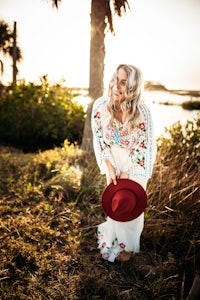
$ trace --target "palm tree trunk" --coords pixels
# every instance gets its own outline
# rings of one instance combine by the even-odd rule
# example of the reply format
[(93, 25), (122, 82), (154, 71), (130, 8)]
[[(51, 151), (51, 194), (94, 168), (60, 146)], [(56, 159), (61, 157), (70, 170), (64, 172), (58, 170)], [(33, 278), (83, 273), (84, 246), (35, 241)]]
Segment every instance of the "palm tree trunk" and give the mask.
[(106, 24), (105, 20), (107, 7), (107, 0), (92, 0), (91, 5), (91, 29), (90, 52), (90, 72), (89, 93), (89, 97), (92, 99), (88, 107), (83, 136), (82, 142), (81, 149), (90, 153), (93, 153), (92, 133), (91, 126), (91, 113), (94, 100), (103, 95), (104, 88), (104, 84), (103, 80), (104, 76), (104, 69), (105, 47), (105, 32)]
[(17, 68), (16, 66), (17, 56), (16, 38), (16, 21), (14, 22), (13, 37), (13, 49), (12, 53), (13, 65), (13, 85), (16, 85)]

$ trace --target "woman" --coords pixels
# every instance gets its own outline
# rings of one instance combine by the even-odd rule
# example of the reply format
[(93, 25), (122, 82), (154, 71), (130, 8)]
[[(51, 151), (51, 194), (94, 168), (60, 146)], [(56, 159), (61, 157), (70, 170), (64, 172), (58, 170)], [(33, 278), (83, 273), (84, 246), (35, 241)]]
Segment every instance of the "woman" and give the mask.
[[(92, 114), (92, 121), (93, 141), (96, 158), (101, 174), (106, 174), (107, 185), (112, 183), (117, 184), (117, 178), (123, 178), (133, 180), (138, 183), (146, 190), (147, 182), (151, 176), (156, 153), (156, 145), (153, 133), (153, 127), (151, 115), (146, 105), (142, 102), (141, 95), (143, 84), (141, 71), (136, 67), (132, 65), (121, 64), (117, 68), (110, 82), (109, 86), (108, 97), (101, 97), (94, 102)], [(126, 222), (115, 221), (108, 216), (106, 221), (98, 226), (98, 240), (99, 248), (103, 258), (113, 262), (115, 260), (126, 261), (130, 259), (131, 253), (139, 252), (140, 248), (140, 238), (144, 225), (144, 213), (141, 213), (136, 219)]]

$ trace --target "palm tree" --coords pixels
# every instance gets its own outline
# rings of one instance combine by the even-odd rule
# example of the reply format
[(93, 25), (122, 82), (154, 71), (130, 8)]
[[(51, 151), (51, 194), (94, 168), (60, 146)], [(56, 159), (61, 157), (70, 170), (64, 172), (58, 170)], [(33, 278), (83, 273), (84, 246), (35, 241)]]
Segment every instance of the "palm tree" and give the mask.
[[(90, 33), (91, 37), (90, 44), (90, 68), (89, 91), (89, 97), (92, 99), (88, 107), (84, 130), (81, 148), (85, 151), (92, 153), (93, 151), (92, 139), (91, 122), (91, 115), (92, 107), (94, 100), (102, 95), (104, 88), (103, 84), (104, 72), (105, 45), (105, 30), (108, 25), (110, 31), (114, 34), (113, 21), (113, 17), (115, 13), (120, 17), (125, 13), (127, 8), (131, 9), (127, 0), (91, 0), (91, 29)], [(58, 8), (59, 5), (62, 0), (51, 0), (54, 6)]]
[[(16, 61), (20, 61), (22, 58), (22, 54), (21, 49), (17, 46), (16, 45), (16, 22), (14, 22), (14, 30), (12, 31), (9, 26), (4, 20), (0, 20), (0, 51), (3, 55), (4, 56), (10, 56), (13, 60), (13, 81), (15, 84), (16, 78), (16, 74), (17, 70), (16, 65), (15, 66)], [(1, 59), (0, 58), (1, 71), (2, 75), (4, 70), (3, 67), (3, 60)]]

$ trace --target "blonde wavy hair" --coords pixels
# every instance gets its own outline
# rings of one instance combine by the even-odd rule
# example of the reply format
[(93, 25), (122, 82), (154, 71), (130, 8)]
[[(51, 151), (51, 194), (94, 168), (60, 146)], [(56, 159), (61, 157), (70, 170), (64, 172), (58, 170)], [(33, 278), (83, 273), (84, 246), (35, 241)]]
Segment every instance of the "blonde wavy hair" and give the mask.
[(120, 64), (117, 68), (113, 75), (109, 85), (108, 94), (109, 99), (107, 108), (111, 115), (110, 123), (112, 124), (114, 119), (115, 106), (111, 96), (112, 92), (111, 84), (113, 81), (116, 85), (117, 83), (117, 78), (118, 70), (122, 68), (127, 74), (127, 76), (126, 87), (127, 87), (125, 95), (125, 100), (121, 103), (121, 107), (122, 111), (126, 110), (128, 114), (128, 118), (127, 121), (131, 128), (133, 129), (137, 127), (138, 123), (139, 115), (140, 117), (139, 105), (141, 102), (141, 95), (143, 88), (143, 77), (142, 73), (139, 68), (135, 66), (127, 64)]

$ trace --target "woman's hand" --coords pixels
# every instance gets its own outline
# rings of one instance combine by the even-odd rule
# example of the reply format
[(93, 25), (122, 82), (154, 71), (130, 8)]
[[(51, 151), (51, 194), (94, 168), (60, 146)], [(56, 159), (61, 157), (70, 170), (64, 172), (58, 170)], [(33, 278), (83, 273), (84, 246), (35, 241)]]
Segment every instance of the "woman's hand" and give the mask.
[(108, 185), (113, 182), (115, 186), (117, 184), (117, 180), (116, 173), (115, 169), (113, 167), (113, 170), (109, 170), (109, 172), (108, 176), (109, 174), (108, 178), (109, 176), (108, 181)]
[(107, 168), (108, 172), (107, 183), (108, 185), (113, 182), (116, 186), (117, 182), (116, 170), (109, 160), (105, 160), (105, 161)]
[[(109, 172), (108, 185), (113, 182), (116, 186), (117, 183), (117, 179), (116, 172), (114, 168), (113, 166), (113, 168), (109, 168)], [(122, 172), (119, 177), (121, 179), (128, 179), (129, 177), (129, 175), (127, 173), (123, 172)]]

